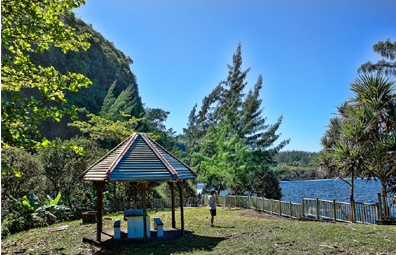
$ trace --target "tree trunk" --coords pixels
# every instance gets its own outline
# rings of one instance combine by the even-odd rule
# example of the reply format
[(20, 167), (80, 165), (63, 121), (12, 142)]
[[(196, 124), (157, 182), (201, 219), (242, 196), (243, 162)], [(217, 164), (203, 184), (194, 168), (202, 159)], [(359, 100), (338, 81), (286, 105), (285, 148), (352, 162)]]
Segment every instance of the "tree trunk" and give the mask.
[(352, 171), (351, 176), (351, 180), (350, 187), (351, 191), (350, 198), (350, 202), (354, 201), (354, 181), (355, 175), (354, 171)]

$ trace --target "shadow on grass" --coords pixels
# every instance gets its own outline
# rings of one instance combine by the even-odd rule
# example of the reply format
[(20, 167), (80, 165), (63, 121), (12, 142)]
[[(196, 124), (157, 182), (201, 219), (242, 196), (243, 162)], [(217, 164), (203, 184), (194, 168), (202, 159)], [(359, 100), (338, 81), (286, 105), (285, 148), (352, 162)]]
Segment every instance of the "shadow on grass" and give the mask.
[(236, 228), (234, 226), (230, 227), (220, 226), (215, 225), (214, 228)]
[(133, 244), (114, 249), (109, 249), (103, 248), (95, 254), (116, 254), (120, 253), (127, 254), (165, 254), (184, 253), (188, 253), (194, 251), (211, 251), (221, 242), (229, 238), (226, 237), (216, 237), (197, 235), (190, 233), (179, 239), (174, 241), (161, 241), (143, 244)]

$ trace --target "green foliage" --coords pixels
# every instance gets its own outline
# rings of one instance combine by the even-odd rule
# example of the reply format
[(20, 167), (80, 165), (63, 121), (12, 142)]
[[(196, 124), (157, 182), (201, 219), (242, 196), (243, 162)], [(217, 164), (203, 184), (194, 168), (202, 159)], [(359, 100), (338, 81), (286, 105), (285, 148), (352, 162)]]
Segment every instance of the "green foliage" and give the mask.
[[(38, 156), (43, 167), (43, 173), (46, 178), (46, 180), (49, 185), (43, 187), (47, 191), (44, 193), (56, 195), (60, 192), (66, 196), (71, 196), (78, 187), (81, 187), (81, 183), (80, 176), (86, 168), (97, 160), (101, 156), (103, 152), (95, 142), (82, 138), (75, 138), (71, 140), (61, 141), (59, 139), (56, 141), (60, 146), (53, 147), (53, 145), (38, 149)], [(76, 154), (75, 151), (67, 146), (69, 144), (75, 144), (87, 147), (87, 153), (83, 155)]]
[(177, 146), (176, 143), (175, 131), (171, 128), (167, 129), (164, 123), (167, 119), (170, 112), (164, 110), (159, 108), (152, 108), (146, 107), (144, 117), (140, 119), (139, 124), (136, 130), (140, 132), (150, 133), (156, 137), (151, 137), (154, 139), (162, 146), (177, 156), (181, 156), (182, 153)]
[(136, 97), (133, 97), (134, 91), (133, 86), (130, 86), (121, 92), (116, 99), (113, 92), (116, 85), (116, 81), (114, 81), (107, 94), (104, 100), (102, 108), (99, 115), (103, 118), (114, 121), (120, 120), (121, 121), (125, 121), (132, 117), (133, 109), (137, 106)]
[(10, 204), (9, 211), (2, 219), (2, 237), (5, 237), (11, 234), (39, 226), (45, 226), (53, 224), (60, 221), (69, 220), (73, 216), (69, 212), (69, 208), (63, 205), (59, 204), (61, 193), (57, 195), (56, 199), (52, 200), (47, 194), (47, 197), (52, 201), (50, 202), (45, 198), (41, 199), (33, 193), (29, 193), (29, 199), (26, 195), (21, 199), (17, 199), (11, 196), (10, 195), (9, 204)]
[(255, 195), (255, 196), (275, 199), (279, 200), (282, 196), (280, 184), (275, 172), (270, 169), (270, 168), (266, 166), (262, 166), (257, 169), (251, 177), (250, 181), (251, 185), (247, 190), (251, 196)]
[(140, 114), (144, 112), (143, 107), (139, 93), (136, 78), (129, 68), (133, 62), (131, 58), (115, 47), (113, 43), (109, 41), (105, 38), (90, 25), (75, 17), (74, 13), (70, 13), (60, 17), (63, 23), (74, 28), (77, 32), (82, 34), (86, 33), (91, 35), (86, 41), (91, 45), (87, 51), (82, 51), (76, 52), (70, 51), (65, 54), (56, 47), (51, 47), (41, 54), (36, 54), (32, 56), (32, 62), (38, 65), (45, 66), (52, 66), (61, 73), (73, 72), (80, 73), (89, 78), (93, 84), (87, 88), (82, 88), (76, 93), (65, 95), (68, 101), (68, 105), (74, 105), (80, 108), (85, 107), (89, 113), (99, 115), (105, 97), (112, 83), (117, 79), (117, 85), (113, 92), (115, 97), (119, 96), (121, 92), (132, 86), (134, 100), (136, 100), (136, 106), (130, 114), (135, 117), (140, 117)]
[(112, 148), (125, 139), (133, 133), (138, 124), (138, 119), (133, 117), (127, 121), (113, 121), (102, 118), (93, 114), (89, 114), (86, 116), (90, 119), (87, 121), (75, 121), (68, 125), (76, 127), (84, 134), (87, 134), (92, 139), (103, 144), (104, 148), (108, 149)]
[(294, 151), (284, 151), (280, 152), (273, 157), (275, 161), (270, 168), (274, 171), (277, 176), (282, 180), (296, 180), (317, 179), (321, 179), (332, 178), (332, 174), (321, 171), (318, 167), (316, 159), (319, 155), (319, 153), (313, 152), (298, 151), (292, 150)]
[(22, 149), (8, 148), (3, 148), (1, 152), (2, 169), (1, 184), (1, 190), (3, 198), (9, 198), (10, 196), (19, 198), (23, 196), (22, 195), (35, 190), (43, 179), (42, 175), (43, 171), (42, 169), (41, 162), (35, 157), (31, 154)]
[(396, 138), (395, 134), (396, 126), (396, 104), (395, 83), (388, 78), (376, 75), (364, 75), (356, 79), (355, 83), (351, 84), (351, 90), (354, 94), (351, 100), (338, 107), (338, 117), (331, 119), (325, 134), (322, 139), (323, 151), (318, 159), (321, 166), (329, 171), (341, 172), (350, 174), (352, 178), (351, 185), (351, 200), (353, 197), (353, 177), (358, 174), (371, 178), (378, 178), (381, 182), (382, 192), (384, 195), (394, 189), (393, 183), (396, 173)]
[(233, 64), (228, 66), (229, 70), (227, 79), (223, 81), (207, 96), (203, 100), (201, 109), (198, 113), (195, 105), (190, 114), (187, 127), (184, 131), (184, 138), (186, 142), (186, 149), (189, 155), (188, 160), (190, 164), (196, 168), (201, 181), (205, 182), (206, 186), (219, 185), (226, 185), (230, 188), (232, 193), (241, 194), (252, 187), (252, 176), (256, 173), (265, 173), (258, 171), (273, 162), (273, 156), (290, 141), (282, 141), (278, 145), (274, 144), (280, 135), (276, 134), (282, 120), (282, 115), (274, 125), (266, 125), (266, 120), (262, 115), (263, 108), (261, 107), (262, 101), (259, 97), (262, 86), (262, 79), (260, 75), (254, 87), (245, 95), (244, 90), (247, 84), (245, 80), (250, 68), (242, 71), (241, 45), (239, 44), (236, 52), (233, 56)]
[(386, 75), (391, 75), (396, 76), (396, 63), (395, 59), (396, 53), (396, 42), (391, 42), (389, 38), (384, 42), (380, 41), (376, 44), (373, 47), (374, 52), (380, 54), (383, 59), (374, 64), (370, 61), (362, 65), (358, 70), (359, 73), (376, 73), (379, 75), (383, 74)]
[[(2, 91), (2, 147), (10, 146), (25, 147), (37, 146), (37, 142), (33, 139), (39, 137), (40, 133), (37, 129), (40, 119), (51, 119), (58, 122), (65, 114), (76, 116), (75, 108), (64, 108), (60, 106), (66, 103), (65, 92), (77, 92), (80, 87), (86, 87), (91, 84), (90, 80), (80, 74), (68, 72), (62, 74), (52, 66), (44, 67), (32, 63), (30, 59), (31, 54), (41, 53), (52, 45), (65, 53), (69, 51), (78, 51), (80, 47), (85, 50), (89, 47), (89, 43), (83, 41), (90, 35), (83, 33), (79, 33), (74, 29), (65, 25), (58, 17), (69, 13), (71, 9), (79, 7), (83, 2), (79, 0), (55, 1), (51, 2), (33, 1), (6, 1), (1, 1), (2, 15), (1, 41), (2, 45), (1, 68), (2, 83), (1, 87)], [(20, 90), (31, 91), (28, 97), (21, 96)], [(48, 102), (60, 102), (59, 106), (53, 106)]]

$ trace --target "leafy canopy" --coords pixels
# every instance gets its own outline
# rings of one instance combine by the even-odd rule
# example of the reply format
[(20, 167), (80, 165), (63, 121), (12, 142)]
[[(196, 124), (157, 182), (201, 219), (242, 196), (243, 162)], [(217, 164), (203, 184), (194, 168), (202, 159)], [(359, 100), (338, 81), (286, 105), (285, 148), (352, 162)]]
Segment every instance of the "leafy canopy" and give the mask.
[[(77, 51), (81, 48), (85, 50), (91, 45), (83, 40), (90, 36), (86, 34), (79, 34), (71, 27), (66, 27), (58, 17), (69, 13), (72, 8), (77, 8), (85, 2), (83, 0), (43, 1), (36, 0), (14, 1), (6, 0), (1, 2), (2, 18), (1, 38), (2, 50), (1, 62), (2, 66), (1, 73), (1, 79), (2, 101), (1, 105), (2, 115), (2, 146), (34, 147), (40, 144), (33, 139), (40, 136), (37, 126), (40, 119), (50, 118), (55, 121), (59, 121), (66, 114), (76, 117), (76, 108), (69, 109), (50, 105), (51, 101), (66, 104), (65, 93), (70, 92), (76, 92), (81, 87), (91, 85), (90, 80), (80, 74), (70, 73), (62, 74), (52, 67), (35, 66), (30, 60), (30, 54), (42, 53), (52, 45), (61, 49), (65, 53), (69, 51)], [(23, 96), (24, 90), (34, 90), (33, 96), (29, 98)]]

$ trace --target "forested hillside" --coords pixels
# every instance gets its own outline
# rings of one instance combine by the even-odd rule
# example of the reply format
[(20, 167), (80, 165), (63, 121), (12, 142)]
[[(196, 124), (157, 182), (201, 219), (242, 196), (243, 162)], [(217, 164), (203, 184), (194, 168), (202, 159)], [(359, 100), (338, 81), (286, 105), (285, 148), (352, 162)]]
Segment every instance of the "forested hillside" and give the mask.
[[(90, 25), (75, 17), (72, 12), (61, 19), (67, 25), (75, 28), (78, 33), (87, 33), (91, 35), (87, 41), (91, 44), (87, 51), (82, 50), (78, 51), (68, 51), (65, 55), (61, 49), (52, 46), (41, 54), (32, 54), (31, 59), (34, 64), (46, 67), (52, 66), (63, 74), (69, 72), (76, 73), (80, 73), (91, 80), (92, 84), (88, 88), (82, 87), (78, 92), (66, 94), (67, 106), (74, 105), (79, 108), (85, 108), (88, 113), (99, 114), (105, 98), (111, 85), (116, 81), (113, 91), (115, 97), (128, 88), (133, 90), (132, 94), (134, 106), (130, 114), (135, 117), (140, 117), (144, 111), (142, 102), (140, 97), (135, 75), (131, 71), (129, 65), (133, 63), (132, 59), (116, 48), (113, 43), (106, 39)], [(51, 139), (58, 137), (64, 139), (68, 139), (77, 134), (73, 127), (67, 127), (67, 123), (71, 123), (70, 119), (65, 118), (60, 122), (46, 121), (42, 123), (45, 128), (41, 127), (42, 136)]]
[(330, 174), (320, 171), (319, 171), (315, 160), (318, 155), (319, 154), (316, 152), (296, 151), (286, 151), (280, 152), (274, 156), (275, 163), (273, 164), (272, 168), (276, 173), (281, 180), (293, 180), (316, 179), (329, 178), (332, 176)]
[(113, 82), (117, 79), (117, 85), (114, 90), (116, 96), (124, 90), (131, 84), (135, 90), (134, 95), (137, 99), (138, 104), (133, 112), (133, 116), (137, 117), (143, 110), (141, 100), (139, 96), (136, 78), (130, 69), (129, 65), (133, 63), (132, 59), (116, 48), (113, 43), (106, 39), (90, 25), (77, 18), (72, 13), (62, 18), (64, 23), (75, 28), (78, 33), (89, 33), (91, 37), (88, 41), (90, 44), (89, 50), (85, 51), (80, 50), (79, 52), (69, 51), (65, 54), (58, 48), (53, 47), (41, 54), (32, 55), (31, 58), (33, 63), (46, 67), (53, 66), (62, 73), (71, 72), (80, 73), (89, 78), (93, 84), (86, 88), (81, 88), (78, 92), (67, 95), (68, 104), (86, 108), (88, 112), (98, 114), (101, 109), (106, 94)]

